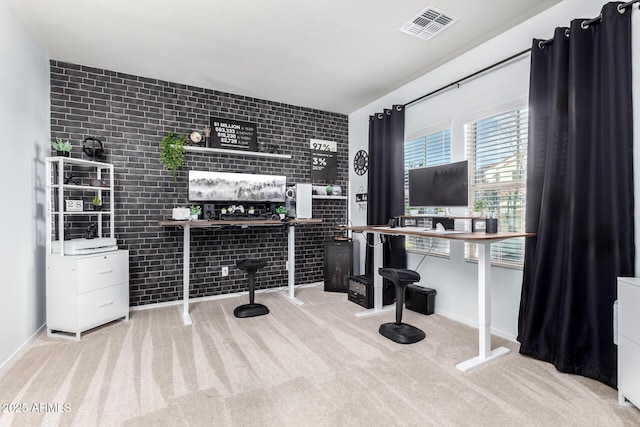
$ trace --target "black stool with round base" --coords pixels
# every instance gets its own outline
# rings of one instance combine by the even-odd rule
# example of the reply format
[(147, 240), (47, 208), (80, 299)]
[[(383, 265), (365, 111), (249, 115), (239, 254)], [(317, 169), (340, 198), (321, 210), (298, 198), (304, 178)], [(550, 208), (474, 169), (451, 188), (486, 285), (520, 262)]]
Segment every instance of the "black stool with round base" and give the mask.
[(420, 280), (420, 275), (415, 271), (406, 269), (384, 268), (379, 268), (379, 274), (384, 278), (389, 280), (395, 285), (396, 295), (396, 322), (382, 324), (379, 329), (379, 333), (392, 341), (403, 344), (409, 344), (418, 342), (425, 338), (425, 333), (418, 328), (402, 322), (402, 313), (404, 304), (406, 287), (411, 284)]
[(240, 305), (234, 309), (234, 315), (239, 318), (254, 317), (269, 314), (269, 309), (263, 304), (254, 303), (255, 285), (255, 274), (257, 270), (263, 267), (268, 263), (264, 260), (254, 259), (246, 259), (241, 261), (237, 262), (236, 267), (246, 271), (249, 279), (249, 294), (250, 300), (249, 304)]

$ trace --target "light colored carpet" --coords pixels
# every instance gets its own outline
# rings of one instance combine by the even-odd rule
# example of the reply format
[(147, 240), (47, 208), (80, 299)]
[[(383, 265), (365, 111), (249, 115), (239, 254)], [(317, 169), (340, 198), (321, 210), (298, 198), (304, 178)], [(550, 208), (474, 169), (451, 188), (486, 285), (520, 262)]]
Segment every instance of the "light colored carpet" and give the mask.
[[(618, 406), (616, 390), (586, 378), (558, 373), (552, 365), (518, 355), (516, 343), (494, 337), (493, 343), (513, 349), (510, 354), (463, 374), (454, 365), (477, 355), (477, 330), (437, 315), (425, 316), (405, 309), (404, 320), (426, 331), (427, 339), (412, 345), (397, 345), (378, 334), (379, 324), (394, 320), (394, 311), (362, 318), (353, 315), (363, 309), (347, 300), (345, 294), (324, 292), (320, 286), (297, 289), (296, 296), (307, 304), (298, 307), (276, 291), (257, 294), (256, 300), (269, 306), (271, 314), (259, 318), (235, 319), (232, 309), (248, 300), (246, 295), (192, 304), (193, 326), (182, 326), (180, 307), (168, 307), (132, 312), (130, 322), (118, 321), (84, 334), (80, 343), (41, 335), (0, 377), (1, 425), (120, 425), (143, 426), (188, 425), (200, 426), (479, 426), (550, 425), (601, 426), (640, 425), (640, 409)], [(7, 411), (7, 403), (23, 404), (23, 412)]]

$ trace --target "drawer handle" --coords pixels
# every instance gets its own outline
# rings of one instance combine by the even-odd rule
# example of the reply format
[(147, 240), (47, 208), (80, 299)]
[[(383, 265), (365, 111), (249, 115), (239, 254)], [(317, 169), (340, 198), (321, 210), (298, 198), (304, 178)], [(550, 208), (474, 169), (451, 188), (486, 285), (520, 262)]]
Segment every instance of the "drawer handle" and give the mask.
[(105, 303), (101, 304), (100, 304), (97, 306), (101, 308), (109, 305), (113, 304), (113, 301), (112, 300)]
[(113, 269), (109, 269), (109, 270), (98, 271), (98, 274), (105, 274), (112, 273), (113, 271)]

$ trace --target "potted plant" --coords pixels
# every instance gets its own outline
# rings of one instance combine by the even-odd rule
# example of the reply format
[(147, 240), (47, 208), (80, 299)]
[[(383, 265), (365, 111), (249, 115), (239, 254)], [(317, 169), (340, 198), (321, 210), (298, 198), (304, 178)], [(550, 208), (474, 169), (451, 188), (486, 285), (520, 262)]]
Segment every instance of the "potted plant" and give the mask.
[(64, 141), (60, 138), (56, 138), (56, 141), (51, 144), (54, 150), (56, 150), (57, 155), (60, 156), (69, 157), (70, 151), (72, 150), (72, 146), (70, 142), (68, 141)]
[(248, 212), (249, 215), (253, 215), (255, 212), (254, 206), (250, 206)]
[(197, 220), (199, 217), (202, 211), (202, 209), (200, 205), (192, 205), (190, 208), (190, 220)]
[(480, 199), (476, 199), (473, 203), (473, 216), (480, 216), (483, 214), (484, 210), (488, 208), (489, 204), (487, 200), (482, 198), (478, 198)]
[(184, 154), (185, 150), (185, 146), (187, 143), (187, 136), (179, 134), (173, 131), (169, 131), (166, 136), (162, 139), (161, 156), (161, 161), (167, 170), (171, 170), (175, 182), (177, 178), (177, 170), (185, 164), (185, 158)]
[(284, 206), (278, 206), (275, 211), (279, 216), (282, 221), (284, 219), (287, 212), (286, 207)]
[(102, 202), (100, 198), (101, 197), (95, 196), (93, 200), (93, 209), (96, 211), (100, 211), (102, 208)]

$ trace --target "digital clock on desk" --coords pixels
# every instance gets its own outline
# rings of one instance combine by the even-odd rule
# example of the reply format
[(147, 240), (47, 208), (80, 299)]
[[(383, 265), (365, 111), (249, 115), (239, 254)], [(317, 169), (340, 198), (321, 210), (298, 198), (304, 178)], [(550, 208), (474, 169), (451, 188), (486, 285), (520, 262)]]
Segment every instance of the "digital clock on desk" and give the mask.
[(485, 232), (486, 230), (486, 218), (473, 218), (472, 221), (472, 232)]
[(418, 225), (418, 218), (414, 217), (409, 217), (403, 216), (401, 217), (400, 218), (400, 226), (403, 227), (417, 227)]

